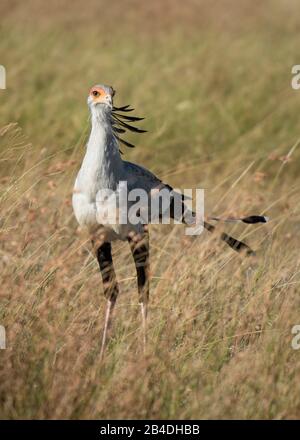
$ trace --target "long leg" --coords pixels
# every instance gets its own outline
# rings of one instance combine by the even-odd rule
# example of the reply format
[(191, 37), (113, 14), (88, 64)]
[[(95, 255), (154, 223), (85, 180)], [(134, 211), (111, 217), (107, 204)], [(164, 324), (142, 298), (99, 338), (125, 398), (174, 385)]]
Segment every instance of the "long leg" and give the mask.
[(105, 320), (102, 341), (100, 355), (102, 361), (106, 344), (107, 334), (111, 321), (112, 312), (119, 292), (118, 286), (114, 269), (111, 251), (111, 243), (105, 242), (99, 246), (96, 252), (98, 262), (102, 277), (104, 290), (104, 294), (107, 300), (107, 304), (105, 316)]
[(143, 333), (143, 341), (144, 353), (146, 350), (147, 326), (147, 311), (149, 296), (149, 235), (147, 230), (145, 229), (144, 235), (140, 236), (129, 237), (128, 239), (136, 267), (138, 288), (140, 306), (141, 306), (142, 321)]

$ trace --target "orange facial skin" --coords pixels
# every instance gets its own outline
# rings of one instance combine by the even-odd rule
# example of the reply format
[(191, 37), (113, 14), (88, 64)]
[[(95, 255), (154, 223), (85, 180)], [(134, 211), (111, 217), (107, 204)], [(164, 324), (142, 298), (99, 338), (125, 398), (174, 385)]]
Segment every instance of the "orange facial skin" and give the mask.
[(90, 95), (95, 103), (99, 103), (103, 102), (107, 94), (102, 88), (98, 87), (93, 87), (90, 91)]

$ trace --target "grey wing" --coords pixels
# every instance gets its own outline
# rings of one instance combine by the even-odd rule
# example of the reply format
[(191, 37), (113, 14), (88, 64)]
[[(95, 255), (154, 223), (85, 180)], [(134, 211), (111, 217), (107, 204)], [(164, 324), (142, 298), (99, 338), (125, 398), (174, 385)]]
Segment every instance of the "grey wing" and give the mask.
[[(124, 166), (125, 174), (124, 179), (127, 183), (128, 192), (135, 189), (141, 189), (147, 192), (148, 196), (152, 190), (159, 190), (151, 193), (151, 199), (158, 198), (158, 193), (162, 190), (167, 190), (169, 196), (165, 201), (165, 205), (160, 205), (158, 202), (159, 209), (158, 207), (159, 212), (154, 213), (152, 208), (151, 214), (155, 217), (159, 216), (161, 218), (165, 214), (170, 215), (169, 207), (174, 206), (174, 202), (181, 206), (183, 202), (183, 195), (173, 190), (173, 188), (167, 184), (164, 183), (157, 177), (151, 172), (145, 168), (141, 166), (130, 162), (124, 161)], [(174, 217), (174, 207), (171, 214), (172, 219)], [(150, 213), (150, 204), (149, 203), (148, 208), (148, 213)], [(150, 201), (148, 199), (148, 204)]]
[(139, 165), (130, 162), (124, 161), (124, 168), (125, 174), (124, 178), (127, 182), (128, 191), (135, 189), (142, 189), (149, 193), (152, 189), (157, 188), (168, 187), (168, 185), (163, 184), (162, 181), (151, 172), (145, 168)]

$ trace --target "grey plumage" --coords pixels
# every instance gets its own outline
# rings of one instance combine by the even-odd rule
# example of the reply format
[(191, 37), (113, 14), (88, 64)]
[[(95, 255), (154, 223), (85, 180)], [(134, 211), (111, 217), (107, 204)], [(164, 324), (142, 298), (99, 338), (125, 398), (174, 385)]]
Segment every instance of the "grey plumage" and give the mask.
[[(194, 215), (186, 206), (182, 195), (174, 191), (172, 187), (162, 181), (151, 172), (142, 166), (122, 160), (119, 149), (119, 141), (130, 148), (134, 145), (120, 137), (125, 134), (127, 130), (142, 134), (146, 131), (131, 125), (143, 119), (126, 114), (133, 110), (128, 105), (121, 107), (113, 107), (113, 99), (115, 92), (111, 86), (97, 85), (91, 89), (88, 99), (91, 115), (92, 127), (83, 161), (75, 182), (72, 201), (75, 215), (79, 224), (89, 231), (102, 276), (105, 296), (108, 300), (101, 349), (101, 357), (103, 356), (111, 314), (119, 292), (118, 286), (114, 270), (111, 249), (111, 241), (118, 239), (123, 240), (128, 240), (135, 263), (137, 272), (139, 297), (142, 315), (144, 350), (146, 342), (146, 321), (149, 292), (149, 239), (147, 229), (144, 224), (148, 222), (150, 213), (145, 214), (141, 212), (140, 223), (134, 224), (129, 220), (126, 224), (112, 223), (107, 220), (107, 216), (110, 212), (114, 196), (118, 196), (121, 182), (126, 182), (128, 192), (138, 189), (143, 190), (152, 197), (152, 191), (160, 192), (165, 191), (170, 195), (169, 207), (162, 208), (171, 213), (171, 217), (190, 225), (193, 221)], [(249, 254), (253, 254), (252, 250), (244, 243), (223, 232), (219, 237), (232, 248), (237, 251), (244, 249)], [(249, 223), (265, 222), (267, 218), (260, 216), (250, 216), (234, 220)], [(205, 221), (203, 226), (210, 232), (214, 232), (216, 227)], [(174, 203), (178, 201), (182, 208), (179, 219)], [(112, 191), (106, 197), (102, 197), (102, 190)], [(163, 217), (164, 211), (158, 213), (159, 217)], [(212, 219), (218, 221), (223, 219), (215, 217)]]

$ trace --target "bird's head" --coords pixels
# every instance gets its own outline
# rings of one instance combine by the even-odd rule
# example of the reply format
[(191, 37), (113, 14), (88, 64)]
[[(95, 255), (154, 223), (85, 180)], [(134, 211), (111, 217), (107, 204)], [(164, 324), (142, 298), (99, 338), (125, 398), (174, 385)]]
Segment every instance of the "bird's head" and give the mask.
[(88, 104), (92, 112), (97, 110), (102, 111), (111, 111), (113, 106), (113, 97), (115, 93), (114, 89), (110, 86), (104, 85), (96, 85), (91, 88), (88, 98)]

